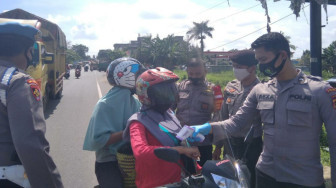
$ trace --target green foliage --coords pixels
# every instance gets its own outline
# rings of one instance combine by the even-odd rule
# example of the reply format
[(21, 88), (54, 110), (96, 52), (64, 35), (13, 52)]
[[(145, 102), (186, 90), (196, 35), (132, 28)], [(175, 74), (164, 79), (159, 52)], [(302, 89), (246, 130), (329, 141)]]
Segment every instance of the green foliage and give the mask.
[(309, 68), (310, 64), (310, 57), (311, 53), (310, 50), (307, 50), (303, 51), (303, 53), (300, 59), (299, 64), (301, 66), (308, 66)]
[(97, 57), (97, 59), (101, 62), (110, 62), (114, 60), (119, 58), (127, 56), (126, 55), (126, 53), (122, 51), (116, 50), (106, 49), (104, 50), (99, 50)]
[(323, 49), (322, 60), (322, 69), (330, 72), (334, 74), (336, 74), (336, 41), (333, 41), (328, 47)]
[(90, 49), (86, 46), (82, 44), (75, 44), (77, 45), (72, 45), (71, 49), (77, 53), (81, 58), (83, 60), (87, 60), (87, 58), (86, 54), (89, 50)]
[(75, 62), (80, 61), (81, 57), (73, 50), (72, 49), (68, 49), (67, 51), (66, 49), (66, 64), (73, 64)]
[(145, 64), (150, 65), (154, 67), (164, 67), (172, 70), (175, 66), (184, 64), (189, 57), (189, 44), (182, 40), (177, 39), (174, 35), (169, 35), (165, 38), (161, 39), (157, 35), (155, 38), (149, 37), (145, 37), (140, 39), (140, 43), (135, 55), (131, 55)]
[(323, 166), (330, 166), (330, 153), (321, 148), (320, 150), (321, 156), (320, 154), (321, 158), (321, 162)]
[[(216, 73), (207, 73), (206, 77), (208, 81), (209, 81), (217, 85), (218, 84), (220, 85), (223, 90), (224, 88), (228, 82), (233, 80), (234, 78), (233, 72), (231, 71), (222, 71), (224, 72)], [(180, 78), (179, 82), (180, 81), (187, 79), (187, 75), (186, 71), (180, 70), (174, 70), (174, 73), (178, 75)]]
[(320, 146), (327, 147), (329, 146), (328, 143), (326, 130), (324, 125), (323, 124), (320, 136)]

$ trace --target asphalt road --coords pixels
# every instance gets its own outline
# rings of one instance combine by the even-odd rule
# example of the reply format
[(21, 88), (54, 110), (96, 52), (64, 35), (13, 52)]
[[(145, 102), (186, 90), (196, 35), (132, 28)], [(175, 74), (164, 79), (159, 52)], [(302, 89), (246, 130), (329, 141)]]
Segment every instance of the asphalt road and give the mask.
[(94, 169), (95, 156), (94, 152), (86, 151), (82, 150), (83, 143), (89, 121), (94, 107), (99, 98), (103, 95), (106, 94), (111, 87), (106, 80), (105, 72), (92, 71), (86, 72), (82, 69), (80, 78), (76, 79), (74, 76), (74, 70), (71, 70), (70, 78), (67, 80), (64, 79), (63, 94), (61, 100), (50, 100), (45, 114), (47, 125), (47, 131), (46, 136), (50, 144), (51, 155), (55, 162), (61, 175), (65, 188), (91, 188), (98, 184), (95, 176)]

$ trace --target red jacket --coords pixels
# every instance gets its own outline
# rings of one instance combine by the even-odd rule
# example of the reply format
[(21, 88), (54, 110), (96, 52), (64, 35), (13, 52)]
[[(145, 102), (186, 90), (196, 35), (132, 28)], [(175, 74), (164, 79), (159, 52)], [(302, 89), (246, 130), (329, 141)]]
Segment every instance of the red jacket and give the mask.
[(156, 157), (154, 153), (154, 149), (161, 147), (169, 147), (167, 146), (162, 146), (160, 142), (138, 121), (133, 121), (130, 126), (130, 135), (132, 148), (135, 159), (136, 177), (136, 184), (138, 188), (150, 188), (171, 183), (178, 182), (181, 180), (181, 171), (180, 167), (176, 164), (164, 161)]

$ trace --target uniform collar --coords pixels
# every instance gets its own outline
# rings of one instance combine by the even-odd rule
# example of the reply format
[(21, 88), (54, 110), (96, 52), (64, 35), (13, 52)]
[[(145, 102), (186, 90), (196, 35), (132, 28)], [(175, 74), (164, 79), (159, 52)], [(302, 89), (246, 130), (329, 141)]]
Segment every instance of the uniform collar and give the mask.
[(278, 91), (283, 92), (288, 89), (294, 86), (295, 85), (299, 84), (303, 84), (307, 83), (306, 75), (300, 70), (302, 69), (296, 69), (298, 73), (295, 78), (294, 78), (287, 83), (284, 87), (281, 87), (281, 86), (276, 78), (274, 78), (268, 83), (269, 87), (270, 85), (274, 85), (274, 87), (276, 87)]

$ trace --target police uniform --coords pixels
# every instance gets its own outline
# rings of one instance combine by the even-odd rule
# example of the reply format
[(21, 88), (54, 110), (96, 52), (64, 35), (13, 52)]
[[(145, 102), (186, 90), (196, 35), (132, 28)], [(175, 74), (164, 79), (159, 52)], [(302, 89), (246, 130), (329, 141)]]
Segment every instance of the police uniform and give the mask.
[(336, 181), (336, 102), (336, 91), (327, 83), (320, 80), (316, 77), (306, 75), (299, 70), (298, 75), (293, 79), (284, 83), (278, 81), (274, 78), (266, 83), (256, 85), (252, 90), (243, 105), (237, 113), (228, 120), (220, 122), (212, 123), (213, 127), (214, 142), (223, 139), (225, 135), (225, 129), (229, 134), (233, 134), (248, 125), (246, 122), (249, 122), (260, 112), (264, 135), (264, 142), (263, 151), (256, 166), (258, 170), (280, 182), (284, 182), (308, 186), (319, 186), (323, 184), (323, 169), (320, 158), (319, 136), (321, 131), (322, 123), (324, 122), (328, 135), (332, 173), (332, 181), (335, 187)]
[[(1, 81), (0, 88), (0, 163), (0, 171), (1, 175), (0, 180), (9, 180), (24, 187), (29, 187), (29, 183), (33, 188), (63, 188), (60, 176), (52, 159), (49, 154), (49, 144), (45, 137), (46, 126), (43, 111), (42, 99), (40, 95), (39, 87), (36, 81), (26, 74), (14, 67), (11, 63), (0, 60), (0, 77)], [(14, 168), (14, 174), (12, 173)]]
[[(254, 184), (255, 176), (255, 166), (262, 150), (262, 129), (260, 116), (258, 114), (248, 126), (238, 132), (234, 134), (230, 135), (230, 140), (225, 139), (224, 143), (220, 143), (216, 146), (220, 148), (222, 144), (224, 144), (223, 157), (227, 154), (233, 156), (237, 159), (242, 159), (245, 157), (246, 163), (252, 176), (251, 175), (252, 184)], [(247, 86), (243, 86), (240, 81), (235, 79), (227, 84), (224, 91), (224, 99), (220, 113), (221, 120), (225, 120), (232, 116), (236, 114), (239, 109), (243, 104), (247, 96), (255, 85), (256, 85), (261, 81), (257, 78), (254, 82)], [(244, 155), (246, 148), (244, 141), (244, 139), (252, 125), (254, 128), (253, 139), (249, 147), (246, 152), (246, 156), (242, 156)], [(233, 152), (231, 152), (231, 147)]]
[[(177, 106), (176, 115), (180, 122), (182, 126), (185, 125), (190, 125), (201, 124), (211, 121), (214, 110), (214, 95), (212, 89), (215, 85), (207, 81), (205, 81), (202, 83), (195, 85), (189, 80), (184, 80), (178, 84), (179, 100)], [(201, 155), (201, 160), (200, 164), (203, 165), (207, 160), (211, 160), (212, 156), (212, 136), (207, 135), (202, 143), (198, 143), (199, 148)]]

